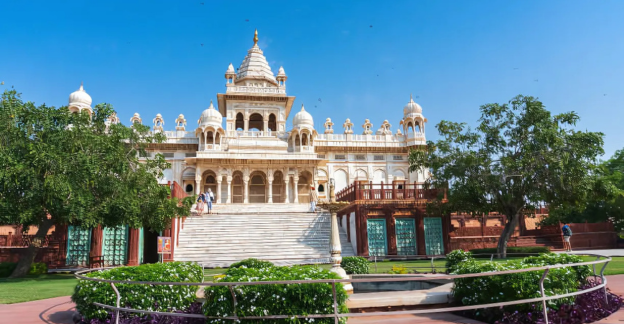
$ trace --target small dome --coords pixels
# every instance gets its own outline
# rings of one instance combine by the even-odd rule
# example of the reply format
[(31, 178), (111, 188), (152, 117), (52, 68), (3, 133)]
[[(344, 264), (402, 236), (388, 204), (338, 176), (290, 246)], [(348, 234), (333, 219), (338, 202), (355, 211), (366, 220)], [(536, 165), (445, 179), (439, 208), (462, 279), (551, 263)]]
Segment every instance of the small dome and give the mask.
[(156, 118), (162, 118), (162, 116), (159, 112), (156, 116)]
[(286, 76), (284, 69), (284, 68), (280, 66), (280, 68), (279, 68), (277, 76)]
[(84, 89), (82, 83), (80, 87), (77, 91), (76, 91), (70, 94), (69, 101), (69, 105), (83, 106), (85, 105), (90, 107), (92, 102), (92, 99), (90, 95), (86, 93)]
[(222, 127), (222, 120), (223, 118), (220, 112), (216, 110), (211, 100), (209, 108), (203, 111), (199, 120), (199, 126), (202, 127), (211, 126), (219, 128)]
[(230, 63), (227, 69), (226, 74), (235, 74), (235, 71), (233, 66), (232, 63)]
[(409, 103), (405, 105), (404, 110), (404, 116), (406, 116), (412, 114), (422, 114), (422, 107), (418, 104), (414, 102), (412, 97), (410, 94), (410, 102), (407, 102)]
[(308, 126), (312, 128), (314, 128), (314, 124), (312, 116), (306, 111), (305, 110), (303, 104), (302, 105), (301, 111), (297, 113), (294, 117), (293, 124), (294, 127)]

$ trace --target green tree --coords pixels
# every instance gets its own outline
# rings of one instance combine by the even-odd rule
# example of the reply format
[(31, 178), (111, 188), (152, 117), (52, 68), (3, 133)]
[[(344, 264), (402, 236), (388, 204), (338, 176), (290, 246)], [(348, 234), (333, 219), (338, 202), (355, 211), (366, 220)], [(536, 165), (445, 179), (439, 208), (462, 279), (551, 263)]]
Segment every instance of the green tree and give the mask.
[(119, 124), (108, 125), (107, 121), (114, 111), (110, 104), (97, 104), (92, 117), (85, 112), (78, 114), (70, 113), (67, 107), (55, 108), (23, 101), (15, 90), (5, 91), (0, 102), (0, 211), (0, 224), (20, 224), (26, 227), (32, 225), (39, 226), (35, 238), (19, 261), (12, 277), (25, 275), (34, 259), (43, 239), (53, 224), (79, 225), (84, 227), (128, 225), (133, 228), (146, 227), (156, 231), (164, 229), (176, 215), (185, 216), (190, 212), (191, 199), (180, 200), (169, 199), (170, 188), (158, 184), (157, 177), (162, 176), (162, 170), (169, 166), (161, 154), (147, 159), (146, 150), (150, 144), (161, 142), (165, 139), (163, 134), (151, 134), (147, 126), (136, 124), (130, 127)]
[(557, 224), (561, 222), (599, 222), (612, 221), (618, 231), (624, 230), (624, 150), (618, 150), (610, 159), (601, 163), (596, 171), (596, 182), (594, 193), (586, 203), (578, 206), (561, 206), (552, 210), (547, 218), (541, 224)]
[(429, 180), (433, 186), (449, 186), (448, 204), (441, 204), (439, 200), (430, 204), (437, 208), (443, 205), (446, 212), (455, 211), (468, 213), (477, 216), (490, 212), (498, 212), (507, 216), (507, 221), (499, 240), (497, 249), (500, 257), (505, 257), (507, 244), (523, 213), (532, 214), (537, 206), (545, 203), (551, 206), (579, 206), (587, 200), (595, 186), (596, 157), (603, 154), (603, 133), (574, 130), (579, 117), (575, 112), (552, 115), (537, 98), (519, 95), (506, 104), (487, 104), (480, 107), (481, 115), (477, 128), (471, 129), (464, 123), (442, 121), (436, 126), (442, 138), (435, 143), (430, 141), (424, 150), (411, 150), (410, 155), (410, 171), (428, 168), (433, 176)]

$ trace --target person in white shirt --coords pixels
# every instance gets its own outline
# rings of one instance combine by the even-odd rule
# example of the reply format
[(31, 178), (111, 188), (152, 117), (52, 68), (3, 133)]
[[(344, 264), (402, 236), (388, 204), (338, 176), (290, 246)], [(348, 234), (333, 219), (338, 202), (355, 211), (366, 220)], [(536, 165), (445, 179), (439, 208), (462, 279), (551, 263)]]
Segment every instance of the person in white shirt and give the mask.
[(212, 204), (214, 200), (214, 195), (210, 188), (209, 187), (207, 194), (206, 193), (206, 198), (208, 209), (208, 214), (211, 214), (212, 206)]
[(311, 185), (310, 198), (311, 212), (315, 212), (316, 210), (316, 206), (318, 199), (318, 195), (314, 187), (312, 186)]

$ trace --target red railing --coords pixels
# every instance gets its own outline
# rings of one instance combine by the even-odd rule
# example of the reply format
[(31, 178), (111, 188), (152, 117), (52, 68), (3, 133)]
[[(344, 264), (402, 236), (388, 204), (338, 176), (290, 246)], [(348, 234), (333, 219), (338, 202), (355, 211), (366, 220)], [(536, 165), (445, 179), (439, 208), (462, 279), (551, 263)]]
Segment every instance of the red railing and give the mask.
[(342, 201), (351, 202), (357, 200), (415, 200), (424, 199), (428, 200), (435, 199), (440, 193), (440, 189), (426, 189), (422, 184), (401, 182), (397, 182), (390, 184), (379, 183), (378, 185), (371, 182), (356, 182), (352, 184), (336, 193), (336, 197), (337, 201)]

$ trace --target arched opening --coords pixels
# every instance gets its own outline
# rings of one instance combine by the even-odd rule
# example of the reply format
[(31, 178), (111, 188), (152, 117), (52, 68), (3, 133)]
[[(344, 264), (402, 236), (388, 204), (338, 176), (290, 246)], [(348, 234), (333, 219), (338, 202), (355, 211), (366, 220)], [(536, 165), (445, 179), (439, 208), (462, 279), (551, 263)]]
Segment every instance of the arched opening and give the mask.
[(336, 193), (341, 190), (347, 187), (348, 185), (348, 177), (347, 173), (343, 170), (338, 170), (334, 172), (335, 186), (335, 191)]
[(301, 143), (301, 139), (299, 134), (297, 134), (294, 138), (294, 145), (292, 146), (296, 147), (299, 147)]
[(253, 130), (262, 131), (264, 130), (264, 125), (263, 116), (257, 113), (255, 113), (250, 116), (249, 121), (249, 130)]
[(232, 198), (231, 202), (234, 203), (243, 203), (243, 182), (242, 175), (240, 172), (236, 172), (233, 176), (232, 183)]
[(276, 116), (274, 114), (270, 114), (269, 117), (268, 126), (269, 130), (273, 131), (277, 131), (276, 122)]
[(272, 183), (272, 199), (274, 203), (283, 203), (285, 198), (283, 191), (285, 189), (284, 184), (284, 179), (283, 175), (281, 171), (276, 171), (274, 174), (274, 179)]
[(235, 129), (238, 130), (244, 130), (244, 119), (243, 114), (239, 112), (236, 116), (235, 125)]
[(414, 124), (410, 121), (409, 123), (408, 121), (407, 128), (408, 133), (412, 132), (413, 134), (414, 130)]
[(208, 131), (206, 139), (206, 144), (214, 144), (214, 133), (212, 131)]
[(298, 188), (297, 187), (298, 193), (298, 199), (299, 203), (308, 203), (310, 202), (311, 180), (311, 175), (307, 172), (303, 172), (303, 173), (299, 175)]
[(321, 183), (318, 187), (318, 192), (320, 193), (324, 193), (325, 191), (324, 185), (322, 184)]
[(415, 129), (414, 129), (416, 133), (420, 133), (421, 131), (420, 123), (416, 123), (415, 125)]
[(386, 178), (385, 173), (383, 170), (376, 170), (373, 175), (373, 183), (378, 184), (382, 182), (386, 182)]
[(193, 185), (189, 184), (187, 184), (185, 188), (185, 191), (187, 194), (193, 192)]
[(214, 144), (217, 145), (221, 144), (221, 133), (216, 131), (215, 136)]
[(308, 140), (309, 134), (305, 133), (303, 133), (302, 136), (302, 146), (307, 146), (308, 144)]
[(249, 203), (266, 203), (266, 184), (264, 175), (260, 173), (255, 173), (251, 175), (249, 183)]
[(210, 189), (215, 197), (216, 199), (217, 187), (216, 179), (216, 175), (215, 173), (211, 171), (207, 171), (204, 175), (204, 181), (203, 192), (207, 192), (209, 188)]

